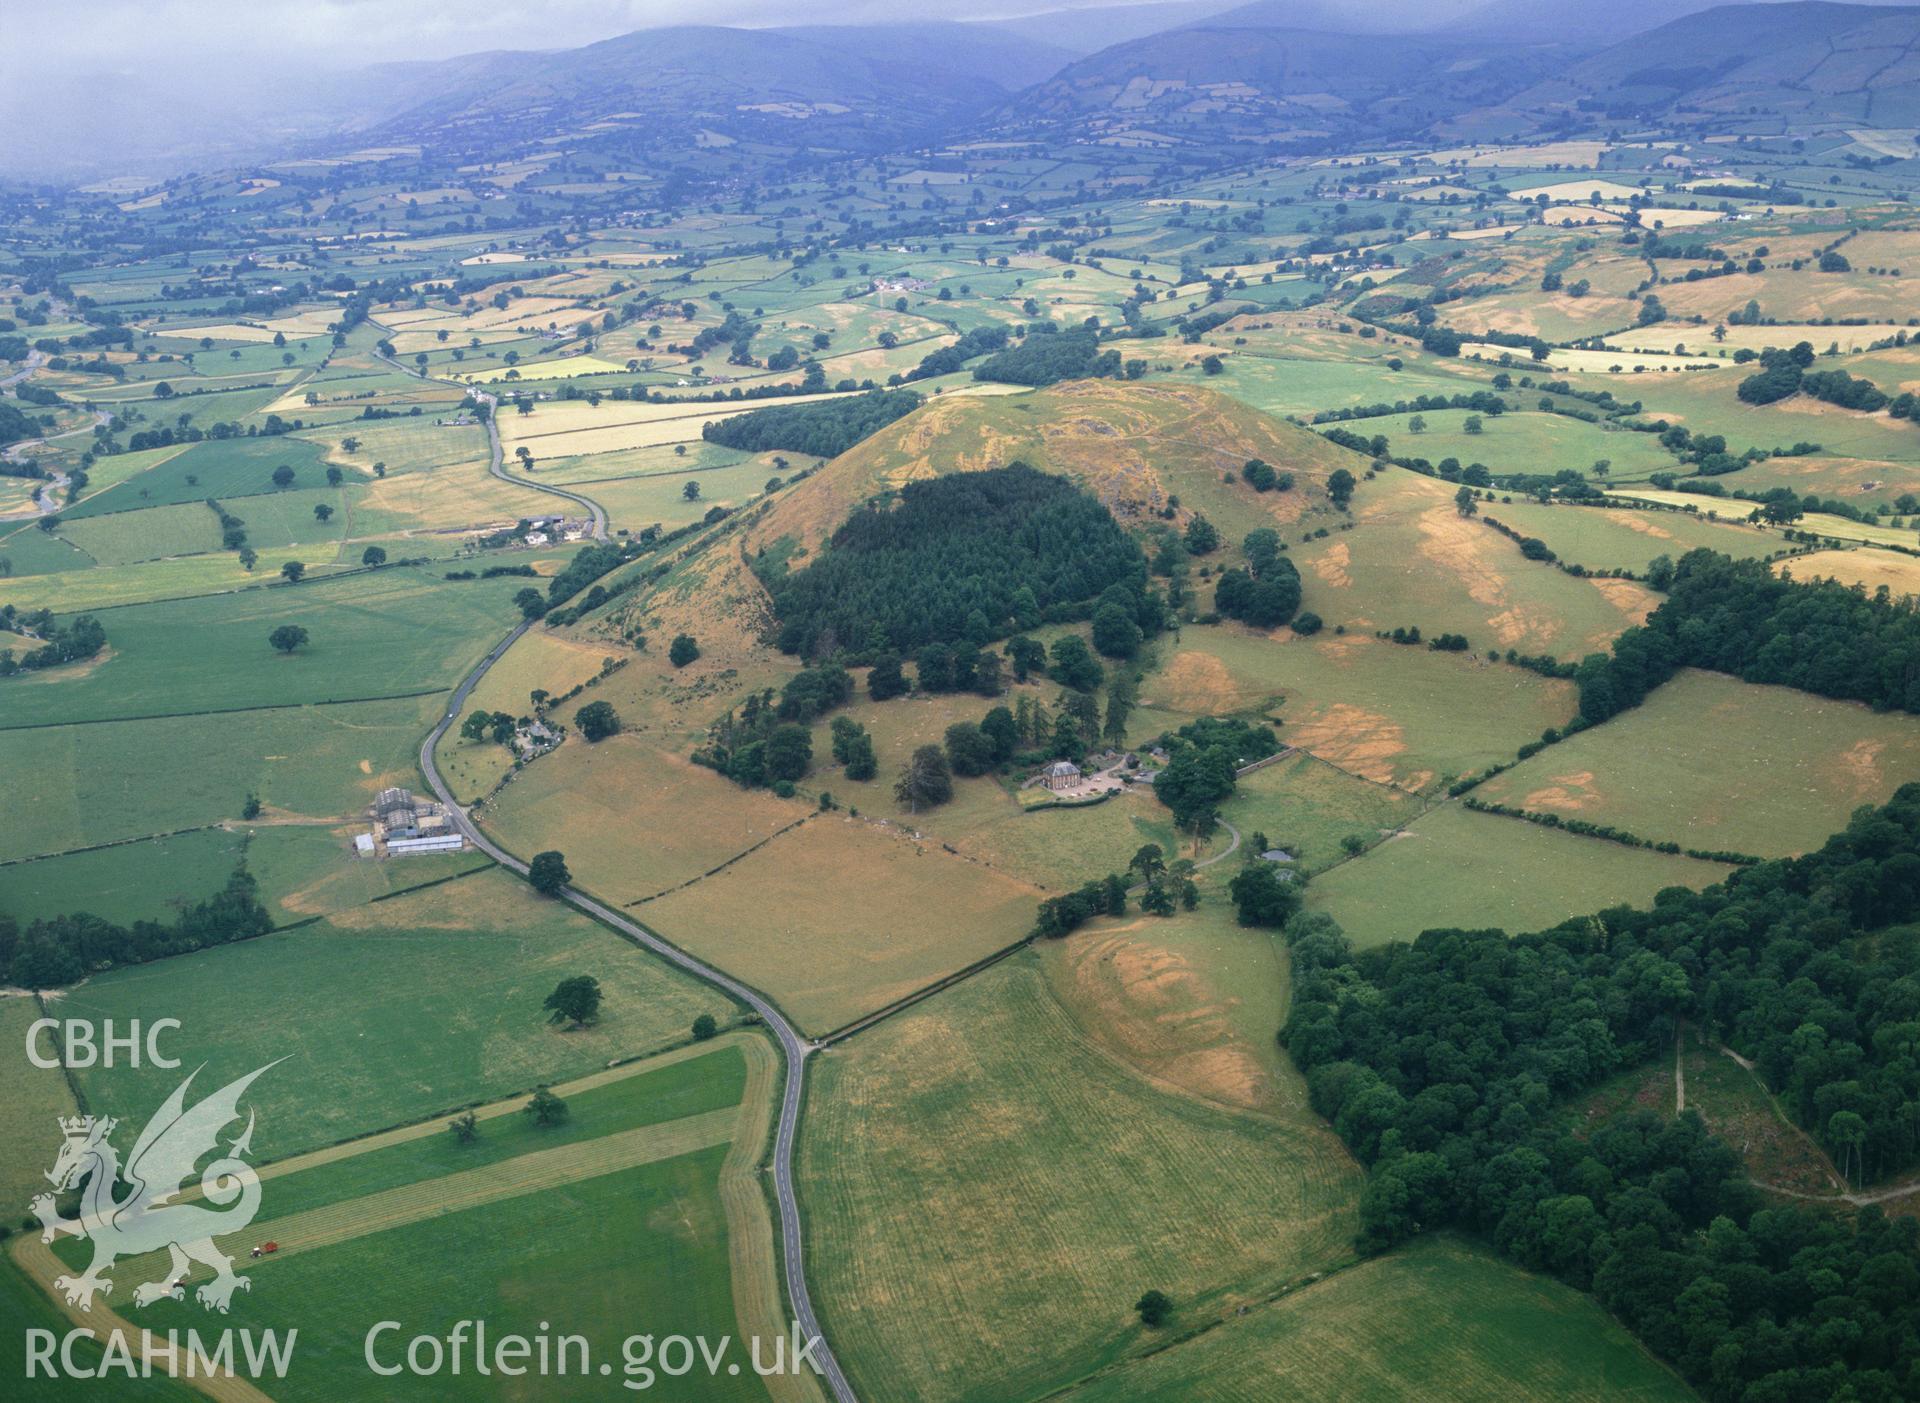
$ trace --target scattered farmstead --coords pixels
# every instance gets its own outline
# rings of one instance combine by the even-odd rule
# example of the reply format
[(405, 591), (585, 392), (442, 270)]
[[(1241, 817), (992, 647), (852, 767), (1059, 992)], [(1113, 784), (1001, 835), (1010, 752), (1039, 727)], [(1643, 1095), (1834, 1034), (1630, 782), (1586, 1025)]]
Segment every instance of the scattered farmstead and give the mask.
[(421, 798), (405, 788), (391, 787), (380, 791), (371, 808), (372, 830), (355, 836), (356, 855), (363, 857), (383, 857), (461, 851), (467, 843), (445, 806), (435, 801)]

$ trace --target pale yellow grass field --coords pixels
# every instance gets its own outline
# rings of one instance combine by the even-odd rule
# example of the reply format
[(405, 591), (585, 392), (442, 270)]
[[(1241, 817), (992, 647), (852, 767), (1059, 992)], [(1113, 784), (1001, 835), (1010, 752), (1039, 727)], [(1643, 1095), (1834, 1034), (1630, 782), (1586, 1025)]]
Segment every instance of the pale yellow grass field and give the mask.
[(1647, 206), (1640, 211), (1643, 226), (1673, 228), (1694, 227), (1725, 222), (1725, 216), (1719, 210), (1706, 208), (1694, 209)]
[(319, 309), (258, 323), (231, 322), (196, 326), (143, 328), (150, 334), (158, 337), (197, 340), (206, 336), (219, 340), (269, 344), (277, 333), (291, 341), (328, 334), (340, 314), (337, 309)]
[[(1692, 355), (1683, 358), (1653, 351), (1593, 350), (1553, 347), (1547, 363), (1557, 369), (1606, 373), (1618, 370), (1626, 374), (1638, 370), (1653, 373), (1714, 370), (1730, 366), (1732, 362)], [(1517, 364), (1526, 364), (1531, 360), (1524, 352), (1488, 343), (1470, 342), (1462, 345), (1461, 355), (1466, 358), (1498, 363), (1503, 355)]]
[(1777, 573), (1788, 573), (1796, 580), (1835, 579), (1847, 585), (1859, 585), (1871, 592), (1885, 587), (1895, 599), (1920, 595), (1920, 558), (1891, 551), (1864, 547), (1858, 549), (1821, 551), (1777, 562), (1773, 567)]
[(961, 966), (1021, 938), (1031, 926), (1040, 891), (1027, 884), (945, 852), (934, 842), (914, 839), (903, 829), (834, 813), (818, 815), (726, 869), (641, 908), (638, 915), (662, 934), (771, 994), (808, 1030), (819, 1034), (899, 998)]
[(1593, 168), (1608, 149), (1608, 143), (1596, 140), (1568, 140), (1531, 146), (1459, 147), (1428, 153), (1428, 159), (1439, 164), (1460, 160), (1470, 167), (1496, 166), (1522, 168), (1559, 166), (1581, 168)]
[(625, 366), (593, 355), (582, 354), (541, 362), (523, 362), (517, 366), (471, 371), (454, 371), (451, 377), (469, 383), (491, 383), (509, 378), (532, 380), (553, 379), (576, 375), (597, 375), (619, 373), (625, 370)]
[(1858, 326), (1819, 326), (1804, 324), (1789, 324), (1765, 326), (1725, 326), (1725, 338), (1715, 338), (1710, 327), (1677, 327), (1662, 325), (1620, 332), (1607, 338), (1608, 345), (1673, 355), (1677, 346), (1685, 345), (1690, 356), (1730, 357), (1734, 351), (1744, 348), (1758, 350), (1770, 347), (1789, 347), (1804, 339), (1821, 351), (1837, 341), (1843, 351), (1863, 350), (1874, 342), (1890, 338), (1906, 328), (1901, 324), (1884, 322)]
[[(584, 400), (541, 403), (533, 414), (502, 413), (499, 419), (503, 442), (508, 453), (524, 443), (537, 459), (576, 456), (700, 440), (704, 426), (765, 406), (757, 402), (730, 409), (687, 402), (661, 404), (605, 400), (597, 408)], [(803, 404), (836, 397), (832, 395), (792, 396), (772, 402), (781, 405)]]
[(1553, 203), (1565, 202), (1572, 203), (1585, 202), (1596, 192), (1605, 200), (1624, 200), (1643, 193), (1639, 187), (1597, 177), (1589, 180), (1569, 180), (1541, 186), (1530, 186), (1515, 193), (1526, 198), (1535, 200), (1544, 195)]

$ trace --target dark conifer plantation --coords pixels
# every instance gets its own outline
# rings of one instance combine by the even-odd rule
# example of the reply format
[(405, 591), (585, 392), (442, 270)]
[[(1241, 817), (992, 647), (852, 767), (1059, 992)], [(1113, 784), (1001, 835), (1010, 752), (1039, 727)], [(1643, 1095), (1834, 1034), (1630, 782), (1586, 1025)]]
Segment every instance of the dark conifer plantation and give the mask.
[(770, 580), (781, 650), (804, 656), (910, 654), (927, 645), (982, 644), (1044, 622), (1081, 617), (1113, 586), (1120, 585), (1146, 610), (1147, 565), (1143, 553), (1100, 503), (1066, 480), (1017, 463), (1003, 469), (950, 475), (910, 485), (896, 498), (881, 498), (854, 514), (834, 535), (820, 558), (800, 572)]

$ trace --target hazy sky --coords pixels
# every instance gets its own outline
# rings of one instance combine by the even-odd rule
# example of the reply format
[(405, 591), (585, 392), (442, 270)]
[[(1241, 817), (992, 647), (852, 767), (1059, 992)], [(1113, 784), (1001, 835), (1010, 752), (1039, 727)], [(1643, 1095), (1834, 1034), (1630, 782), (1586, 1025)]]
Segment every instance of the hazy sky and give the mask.
[(483, 50), (570, 47), (644, 28), (670, 24), (782, 25), (994, 17), (1076, 7), (1090, 0), (514, 0), (158, 0), (6, 0), (6, 42), (0, 45), (0, 80), (30, 78), (28, 68), (69, 61), (105, 71), (131, 64), (220, 59), (238, 54), (294, 63), (319, 59), (342, 65), (399, 58), (439, 58)]

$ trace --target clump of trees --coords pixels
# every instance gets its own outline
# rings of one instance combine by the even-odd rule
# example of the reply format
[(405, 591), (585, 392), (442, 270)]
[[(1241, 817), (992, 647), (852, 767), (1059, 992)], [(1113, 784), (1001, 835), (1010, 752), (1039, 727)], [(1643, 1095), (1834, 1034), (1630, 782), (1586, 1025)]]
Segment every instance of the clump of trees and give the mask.
[(771, 688), (748, 696), (738, 711), (730, 710), (709, 730), (709, 742), (690, 757), (747, 787), (771, 786), (786, 794), (807, 773), (812, 761), (810, 722), (851, 700), (854, 688), (852, 675), (835, 663), (803, 670), (787, 682), (777, 701)]
[(1277, 533), (1269, 528), (1260, 528), (1248, 534), (1242, 545), (1248, 568), (1222, 570), (1215, 586), (1215, 608), (1220, 615), (1260, 628), (1274, 628), (1291, 619), (1301, 606), (1302, 586), (1298, 570), (1284, 554)]
[(575, 723), (584, 739), (590, 742), (597, 742), (617, 734), (622, 726), (615, 710), (609, 702), (600, 699), (582, 707), (575, 715)]
[(1217, 821), (1218, 807), (1236, 790), (1235, 770), (1276, 753), (1281, 745), (1271, 726), (1235, 718), (1202, 718), (1158, 739), (1170, 756), (1153, 787), (1158, 799), (1172, 810), (1177, 824), (1204, 837), (1211, 833)]
[(946, 755), (940, 746), (924, 745), (915, 749), (896, 782), (894, 792), (896, 801), (908, 807), (910, 812), (917, 813), (922, 807), (933, 807), (948, 801), (952, 795), (952, 772)]
[(881, 390), (803, 405), (775, 405), (707, 424), (702, 431), (704, 440), (748, 452), (791, 451), (823, 458), (835, 457), (911, 412), (923, 401), (920, 394), (908, 389)]
[(0, 621), (34, 633), (41, 641), (40, 645), (17, 657), (12, 649), (0, 650), (0, 677), (11, 676), (23, 671), (41, 670), (93, 658), (106, 646), (107, 637), (104, 629), (92, 615), (80, 615), (64, 626), (55, 626), (52, 612), (43, 610), (17, 615), (10, 610), (0, 617)]
[(0, 915), (0, 968), (9, 984), (30, 989), (44, 989), (70, 984), (87, 975), (259, 936), (273, 929), (273, 918), (258, 898), (257, 882), (243, 866), (236, 868), (220, 892), (183, 908), (170, 923), (142, 920), (125, 927), (85, 913), (38, 919), (21, 928), (14, 920)]
[(989, 357), (973, 371), (975, 380), (1043, 387), (1071, 379), (1118, 378), (1123, 374), (1122, 359), (1118, 350), (1101, 351), (1096, 334), (1089, 332), (1058, 332), (1037, 334), (1038, 328), (1030, 328), (1027, 338)]
[(548, 850), (535, 855), (529, 866), (528, 880), (535, 890), (546, 896), (554, 896), (571, 883), (572, 878), (562, 853), (556, 850)]

